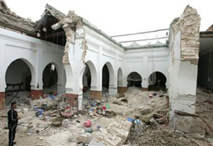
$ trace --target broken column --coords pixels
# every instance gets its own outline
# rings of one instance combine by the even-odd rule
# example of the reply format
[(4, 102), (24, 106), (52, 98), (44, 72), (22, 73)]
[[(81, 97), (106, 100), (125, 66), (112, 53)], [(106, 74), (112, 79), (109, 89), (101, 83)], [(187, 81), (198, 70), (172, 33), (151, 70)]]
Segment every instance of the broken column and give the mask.
[(196, 9), (189, 6), (187, 6), (180, 18), (175, 19), (172, 23), (170, 27), (170, 47), (169, 45), (170, 52), (169, 73), (169, 82), (170, 111), (170, 121), (174, 120), (174, 115), (175, 117), (174, 111), (177, 110), (187, 112), (193, 114), (195, 113), (196, 90), (197, 86), (197, 76), (198, 64), (199, 42), (199, 37), (200, 17), (197, 13)]
[(67, 16), (60, 21), (56, 24), (52, 26), (52, 29), (56, 30), (60, 28), (63, 28), (65, 32), (66, 38), (66, 42), (63, 59), (63, 63), (65, 67), (67, 81), (66, 82), (66, 89), (67, 101), (71, 104), (73, 105), (77, 98), (78, 108), (80, 111), (82, 108), (83, 90), (82, 92), (83, 86), (82, 81), (83, 75), (85, 68), (85, 57), (87, 49), (87, 46), (85, 38), (85, 32), (83, 26), (82, 18), (78, 16), (72, 11), (70, 11)]

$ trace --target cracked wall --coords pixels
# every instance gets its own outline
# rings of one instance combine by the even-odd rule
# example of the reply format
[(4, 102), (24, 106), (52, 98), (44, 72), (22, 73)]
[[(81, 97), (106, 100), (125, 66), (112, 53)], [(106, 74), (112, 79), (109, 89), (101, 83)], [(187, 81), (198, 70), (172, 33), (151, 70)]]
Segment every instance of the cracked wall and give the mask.
[[(83, 78), (83, 74), (85, 69), (85, 58), (88, 47), (87, 48), (87, 43), (85, 39), (85, 32), (82, 18), (75, 14), (74, 11), (69, 11), (68, 15), (52, 26), (52, 29), (55, 30), (62, 28), (64, 29), (66, 37), (66, 42), (64, 52), (63, 61), (62, 61), (65, 66), (66, 76), (67, 76), (66, 87), (66, 91), (67, 97), (68, 97), (72, 98), (73, 96), (77, 97), (78, 101), (78, 109), (82, 110), (82, 99), (83, 99), (82, 95), (83, 95), (82, 91), (83, 87), (82, 80), (78, 80)], [(66, 68), (71, 68), (71, 71), (70, 69)]]
[(181, 49), (181, 61), (189, 61), (193, 64), (197, 65), (198, 64), (199, 48), (199, 34), (200, 22), (201, 18), (200, 17), (197, 13), (196, 9), (193, 8), (189, 6), (187, 6), (180, 18), (173, 21), (171, 25), (173, 32), (173, 33), (175, 36), (178, 32), (179, 30), (181, 33), (181, 41), (180, 45)]
[[(87, 48), (85, 37), (85, 33), (83, 29), (83, 25), (82, 18), (75, 14), (74, 11), (69, 11), (68, 15), (56, 24), (51, 27), (53, 28), (51, 29), (56, 30), (62, 27), (64, 29), (66, 37), (66, 41), (64, 53), (63, 60), (63, 64), (68, 65), (66, 64), (70, 64), (69, 59), (70, 44), (74, 45), (76, 37), (77, 38), (82, 38), (82, 44), (81, 49), (83, 49), (82, 58), (84, 64), (84, 60)], [(80, 32), (82, 33), (79, 33)]]
[(174, 110), (178, 110), (191, 113), (195, 113), (196, 92), (197, 84), (197, 76), (199, 48), (199, 37), (200, 17), (195, 9), (189, 6), (187, 6), (184, 11), (180, 18), (176, 18), (172, 23), (170, 27), (170, 45), (169, 47), (170, 51), (169, 72), (169, 78), (170, 84), (169, 88), (170, 104), (170, 121), (174, 116)]

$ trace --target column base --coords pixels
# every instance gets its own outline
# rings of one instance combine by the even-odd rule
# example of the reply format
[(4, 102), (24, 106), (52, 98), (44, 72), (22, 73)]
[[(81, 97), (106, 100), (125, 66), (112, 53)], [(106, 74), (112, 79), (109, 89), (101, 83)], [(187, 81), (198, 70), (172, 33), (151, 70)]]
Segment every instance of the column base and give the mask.
[(125, 93), (127, 91), (128, 87), (118, 87), (118, 93), (121, 94)]
[(142, 91), (148, 91), (148, 88), (143, 88), (142, 86)]
[(66, 102), (72, 106), (73, 107), (77, 107), (78, 109), (78, 95), (74, 94), (66, 93)]
[(34, 99), (40, 99), (38, 98), (43, 97), (43, 90), (31, 90), (31, 98)]
[(109, 95), (113, 96), (117, 94), (117, 87), (109, 87), (108, 92), (109, 90)]
[(5, 92), (0, 92), (0, 110), (4, 109), (5, 107)]
[(101, 100), (102, 98), (102, 91), (90, 91), (90, 96), (91, 100), (97, 100), (95, 99)]
[(196, 96), (190, 95), (186, 95), (184, 96), (179, 96), (179, 97), (174, 99), (172, 98), (169, 99), (170, 107), (170, 114), (169, 112), (170, 117), (169, 115), (170, 120), (173, 119), (174, 115), (175, 117), (174, 111), (177, 110), (185, 112), (192, 114), (195, 114), (195, 110)]

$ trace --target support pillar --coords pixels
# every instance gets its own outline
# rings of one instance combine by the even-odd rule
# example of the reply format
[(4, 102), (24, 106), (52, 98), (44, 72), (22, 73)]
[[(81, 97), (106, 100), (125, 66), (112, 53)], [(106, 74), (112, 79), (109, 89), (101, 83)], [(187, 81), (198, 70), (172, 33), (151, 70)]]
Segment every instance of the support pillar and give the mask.
[(78, 95), (74, 94), (72, 94), (66, 93), (66, 102), (68, 103), (73, 107), (78, 107)]
[(101, 100), (102, 98), (102, 91), (97, 91), (91, 90), (90, 92), (90, 96), (91, 100), (97, 100), (95, 99)]
[(117, 93), (117, 87), (110, 86), (108, 90), (109, 91), (109, 95), (116, 95)]
[(143, 71), (142, 82), (142, 86), (141, 84), (142, 88), (142, 91), (148, 91), (148, 87), (149, 85), (148, 80), (149, 76), (148, 78), (148, 71), (147, 73), (148, 69), (148, 56), (143, 56), (143, 66), (142, 67)]
[(169, 39), (170, 44), (169, 48), (170, 50), (169, 73), (169, 91), (170, 113), (170, 120), (172, 126), (179, 125), (177, 121), (183, 119), (178, 119), (178, 116), (173, 111), (177, 110), (193, 114), (195, 113), (196, 92), (197, 86), (197, 75), (198, 65), (199, 43), (199, 37), (200, 17), (197, 13), (196, 9), (189, 6), (187, 6), (180, 18), (174, 20), (171, 25), (170, 32), (171, 32), (170, 37), (170, 41)]
[(102, 66), (101, 62), (102, 56), (103, 51), (101, 46), (99, 46), (98, 59), (98, 67), (99, 69), (97, 73), (97, 83), (92, 86), (91, 85), (90, 94), (90, 98), (93, 100), (97, 100), (95, 99), (102, 100)]
[(145, 78), (143, 78), (142, 83), (141, 87), (142, 85), (142, 91), (148, 91), (148, 80), (145, 76)]
[(66, 17), (59, 22), (52, 26), (52, 30), (56, 30), (62, 27), (63, 27), (66, 37), (66, 42), (63, 59), (63, 64), (65, 65), (66, 77), (67, 81), (66, 82), (66, 95), (68, 103), (72, 105), (76, 104), (76, 100), (77, 98), (78, 110), (82, 110), (83, 91), (82, 93), (83, 87), (82, 80), (84, 71), (86, 66), (85, 65), (85, 59), (87, 48), (87, 43), (85, 37), (85, 33), (84, 26), (82, 20), (82, 18), (78, 16), (72, 11), (70, 11)]
[(30, 94), (32, 99), (40, 99), (38, 98), (43, 97), (43, 90), (39, 89), (41, 90), (31, 89), (31, 93)]
[(119, 94), (121, 94), (125, 93), (128, 89), (128, 87), (125, 87), (119, 86), (117, 91), (118, 91)]

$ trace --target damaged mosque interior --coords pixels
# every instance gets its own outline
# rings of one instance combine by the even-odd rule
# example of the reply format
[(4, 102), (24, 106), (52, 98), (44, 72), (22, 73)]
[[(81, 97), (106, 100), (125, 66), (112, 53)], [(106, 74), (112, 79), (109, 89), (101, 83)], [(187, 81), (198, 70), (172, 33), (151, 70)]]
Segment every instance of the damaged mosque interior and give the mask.
[[(169, 24), (167, 29), (162, 29), (137, 33), (109, 36), (73, 11), (64, 14), (47, 3), (40, 20), (35, 22), (21, 17), (12, 12), (4, 0), (0, 0), (0, 55), (0, 101), (0, 120), (1, 136), (0, 145), (7, 145), (7, 141), (3, 140), (5, 133), (6, 112), (13, 100), (18, 103), (18, 112), (22, 117), (17, 128), (17, 146), (21, 145), (50, 146), (75, 145), (82, 144), (91, 146), (98, 145), (102, 146), (107, 145), (117, 146), (126, 145), (154, 145), (158, 146), (189, 145), (213, 145), (213, 69), (213, 24), (205, 31), (200, 31), (201, 18), (196, 10), (190, 6), (186, 6), (185, 10)], [(84, 121), (89, 119), (92, 124), (92, 131), (85, 125)], [(159, 37), (140, 38), (140, 34), (150, 36), (157, 33)], [(129, 40), (122, 39), (128, 36), (134, 38)], [(35, 108), (43, 110), (41, 114)], [(147, 45), (146, 41), (152, 42)], [(28, 138), (23, 135), (28, 134)]]

